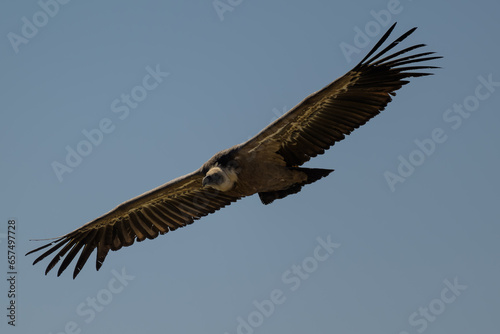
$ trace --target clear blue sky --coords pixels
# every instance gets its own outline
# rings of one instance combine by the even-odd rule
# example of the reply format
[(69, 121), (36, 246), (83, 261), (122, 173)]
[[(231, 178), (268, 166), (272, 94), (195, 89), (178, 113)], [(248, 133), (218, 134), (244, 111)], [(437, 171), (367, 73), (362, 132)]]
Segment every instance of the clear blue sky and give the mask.
[[(500, 7), (496, 1), (315, 1), (219, 1), (219, 14), (211, 1), (70, 1), (34, 1), (3, 2), (0, 7), (2, 118), (0, 124), (1, 183), (0, 206), (0, 269), (7, 278), (7, 225), (10, 217), (17, 219), (16, 328), (7, 325), (8, 281), (0, 282), (1, 333), (136, 333), (140, 332), (195, 333), (491, 333), (498, 329), (500, 306), (499, 148), (500, 52), (498, 41)], [(26, 252), (42, 244), (28, 239), (55, 237), (69, 232), (128, 199), (196, 169), (216, 152), (249, 139), (283, 112), (350, 69), (394, 21), (398, 22), (394, 37), (417, 25), (418, 29), (404, 45), (423, 43), (444, 57), (435, 76), (416, 79), (402, 89), (383, 113), (320, 157), (308, 162), (308, 166), (336, 169), (334, 173), (297, 194), (264, 207), (257, 197), (246, 198), (181, 230), (109, 254), (99, 273), (94, 270), (94, 256), (75, 281), (70, 270), (58, 278), (53, 271), (44, 277), (46, 261), (32, 267), (35, 256), (24, 257)], [(68, 149), (89, 153), (58, 178), (53, 168), (55, 162), (66, 165)], [(366, 47), (357, 39), (359, 52), (346, 57), (340, 45), (355, 45), (356, 30), (372, 29)], [(390, 187), (385, 176), (398, 173), (399, 165), (411, 159), (418, 167), (400, 167), (401, 179)], [(107, 132), (88, 147), (84, 133), (100, 127)], [(158, 71), (156, 80), (146, 74)]]

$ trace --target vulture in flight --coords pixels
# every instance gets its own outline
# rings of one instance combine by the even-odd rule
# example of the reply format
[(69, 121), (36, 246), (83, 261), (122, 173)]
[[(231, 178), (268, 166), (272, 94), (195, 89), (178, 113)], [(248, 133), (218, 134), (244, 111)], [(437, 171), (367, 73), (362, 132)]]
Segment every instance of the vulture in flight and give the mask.
[(153, 239), (157, 236), (187, 225), (240, 199), (257, 193), (263, 204), (269, 204), (276, 200), (299, 192), (303, 186), (310, 184), (330, 174), (332, 169), (309, 168), (299, 167), (313, 157), (322, 154), (334, 144), (381, 112), (400, 88), (409, 82), (407, 78), (431, 75), (424, 70), (438, 68), (420, 63), (439, 58), (432, 52), (411, 52), (426, 45), (417, 44), (389, 54), (391, 50), (413, 33), (416, 28), (411, 29), (381, 50), (384, 43), (394, 29), (395, 23), (383, 36), (361, 62), (344, 75), (308, 97), (248, 141), (217, 153), (197, 170), (167, 183), (121, 204), (111, 211), (64, 235), (43, 246), (33, 250), (26, 255), (45, 250), (32, 264), (35, 264), (49, 256), (54, 256), (46, 268), (45, 275), (62, 260), (57, 275), (61, 274), (77, 256), (73, 277), (77, 276), (91, 255), (96, 249), (96, 270), (100, 269), (108, 253), (147, 239)]

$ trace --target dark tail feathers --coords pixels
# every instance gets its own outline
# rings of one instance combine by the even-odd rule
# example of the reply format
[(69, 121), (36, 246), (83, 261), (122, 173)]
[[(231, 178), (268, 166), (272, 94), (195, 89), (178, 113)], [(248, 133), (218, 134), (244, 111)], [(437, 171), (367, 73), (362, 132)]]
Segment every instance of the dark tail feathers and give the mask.
[(304, 182), (299, 184), (295, 184), (289, 188), (282, 190), (270, 192), (260, 192), (259, 195), (262, 203), (267, 205), (271, 203), (277, 199), (281, 199), (289, 195), (294, 194), (299, 192), (304, 185), (312, 183), (328, 175), (335, 170), (330, 169), (310, 168), (294, 167), (290, 167), (290, 169), (297, 170), (303, 172), (307, 174), (307, 180)]

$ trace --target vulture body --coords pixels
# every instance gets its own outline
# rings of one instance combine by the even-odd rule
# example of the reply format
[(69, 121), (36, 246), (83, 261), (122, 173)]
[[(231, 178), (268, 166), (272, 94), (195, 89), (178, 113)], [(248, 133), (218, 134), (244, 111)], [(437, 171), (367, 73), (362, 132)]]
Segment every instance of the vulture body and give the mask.
[(391, 54), (387, 53), (409, 36), (416, 28), (411, 29), (382, 50), (378, 51), (394, 29), (394, 24), (360, 63), (343, 76), (311, 95), (248, 141), (217, 153), (197, 170), (123, 203), (108, 213), (53, 241), (28, 253), (46, 250), (34, 261), (34, 265), (50, 255), (54, 256), (47, 266), (46, 274), (62, 259), (58, 272), (58, 277), (79, 254), (73, 274), (74, 279), (82, 269), (92, 252), (96, 250), (96, 269), (99, 270), (109, 251), (132, 245), (136, 241), (151, 239), (189, 224), (244, 197), (258, 194), (263, 203), (267, 204), (300, 191), (302, 187), (330, 174), (334, 170), (299, 167), (311, 158), (323, 153), (333, 145), (382, 111), (390, 101), (395, 92), (408, 82), (407, 78), (431, 75), (424, 71), (437, 67), (417, 64), (439, 58), (431, 52), (409, 53), (426, 45), (420, 44), (411, 46)]

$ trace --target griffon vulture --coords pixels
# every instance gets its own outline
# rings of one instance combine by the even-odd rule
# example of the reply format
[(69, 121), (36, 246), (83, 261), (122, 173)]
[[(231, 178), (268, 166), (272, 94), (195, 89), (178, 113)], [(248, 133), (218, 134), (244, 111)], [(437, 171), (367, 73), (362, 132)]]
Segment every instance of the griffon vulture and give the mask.
[(56, 254), (46, 268), (45, 275), (62, 259), (57, 275), (61, 274), (80, 251), (73, 274), (73, 279), (79, 274), (92, 252), (96, 249), (96, 269), (99, 270), (110, 250), (116, 251), (137, 241), (156, 238), (157, 236), (187, 225), (240, 199), (257, 193), (264, 205), (300, 191), (303, 186), (310, 184), (330, 174), (333, 169), (305, 168), (299, 166), (328, 149), (383, 110), (397, 90), (409, 82), (407, 78), (431, 75), (424, 70), (438, 67), (415, 64), (439, 58), (434, 52), (408, 53), (426, 45), (420, 43), (391, 54), (387, 53), (413, 33), (416, 28), (410, 30), (376, 54), (394, 29), (395, 23), (358, 65), (344, 75), (308, 97), (248, 141), (217, 153), (197, 170), (123, 203), (111, 211), (73, 231), (43, 246), (31, 251), (26, 255), (49, 248), (35, 260), (33, 265), (52, 254)]

